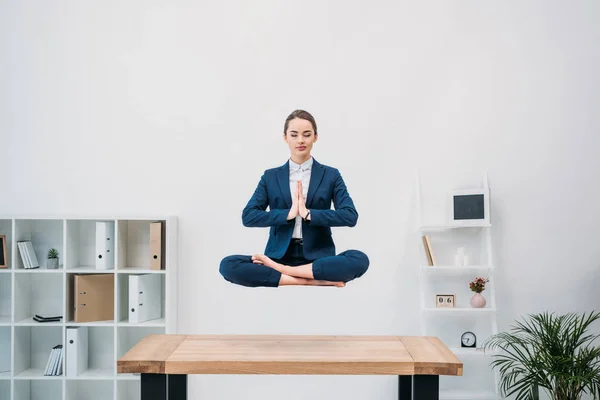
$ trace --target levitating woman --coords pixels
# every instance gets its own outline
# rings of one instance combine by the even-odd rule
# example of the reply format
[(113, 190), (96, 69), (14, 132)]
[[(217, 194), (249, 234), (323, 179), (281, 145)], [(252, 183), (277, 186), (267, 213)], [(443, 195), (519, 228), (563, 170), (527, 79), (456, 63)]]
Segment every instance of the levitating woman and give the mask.
[[(304, 110), (296, 110), (287, 117), (284, 126), (283, 138), (290, 148), (290, 157), (283, 166), (265, 170), (254, 193), (241, 214), (243, 225), (247, 227), (270, 227), (270, 233), (264, 254), (244, 255), (229, 255), (220, 262), (220, 272), (227, 281), (248, 287), (294, 285), (344, 286), (348, 282), (361, 276), (368, 270), (369, 260), (366, 254), (358, 250), (347, 250), (336, 255), (330, 227), (355, 226), (359, 217), (340, 173), (337, 169), (319, 163), (311, 155), (312, 146), (318, 139), (317, 126), (313, 116)], [(330, 209), (333, 200), (334, 210)]]

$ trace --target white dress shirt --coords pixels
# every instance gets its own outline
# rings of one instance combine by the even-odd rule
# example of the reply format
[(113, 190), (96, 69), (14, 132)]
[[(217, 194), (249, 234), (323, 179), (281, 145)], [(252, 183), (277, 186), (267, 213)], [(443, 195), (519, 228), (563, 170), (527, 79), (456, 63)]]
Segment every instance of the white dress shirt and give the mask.
[[(312, 163), (314, 162), (312, 157), (302, 164), (301, 165), (296, 163), (290, 159), (289, 162), (290, 190), (292, 197), (297, 194), (297, 181), (302, 180), (302, 190), (305, 203), (310, 181)], [(298, 214), (295, 219), (295, 225), (292, 237), (295, 238), (302, 238), (302, 217)]]

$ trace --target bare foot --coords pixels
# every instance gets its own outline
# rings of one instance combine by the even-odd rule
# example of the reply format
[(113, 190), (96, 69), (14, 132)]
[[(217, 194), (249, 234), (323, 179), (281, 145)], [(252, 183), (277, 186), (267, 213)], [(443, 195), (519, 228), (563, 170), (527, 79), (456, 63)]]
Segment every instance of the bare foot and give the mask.
[(315, 283), (312, 283), (312, 285), (319, 286), (330, 286), (341, 287), (345, 287), (345, 282), (336, 282), (321, 280), (311, 280)]
[(318, 280), (302, 278), (282, 274), (279, 282), (279, 286), (290, 285), (295, 285), (318, 286), (327, 286), (344, 287), (346, 283), (342, 282), (334, 282), (322, 280)]
[(276, 262), (271, 259), (267, 256), (262, 254), (256, 254), (252, 256), (252, 261), (257, 264), (261, 264), (274, 269), (282, 273), (284, 269), (284, 265)]

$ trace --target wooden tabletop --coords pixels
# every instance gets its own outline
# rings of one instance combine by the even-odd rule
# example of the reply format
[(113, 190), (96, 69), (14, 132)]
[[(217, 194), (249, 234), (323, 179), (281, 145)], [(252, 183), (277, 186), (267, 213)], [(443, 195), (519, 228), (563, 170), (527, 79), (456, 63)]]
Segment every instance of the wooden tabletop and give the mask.
[(213, 374), (250, 374), (375, 375), (421, 375), (425, 374), (462, 376), (463, 364), (442, 341), (435, 337), (415, 336), (336, 336), (292, 335), (191, 335), (158, 334), (145, 337), (117, 361), (117, 373)]

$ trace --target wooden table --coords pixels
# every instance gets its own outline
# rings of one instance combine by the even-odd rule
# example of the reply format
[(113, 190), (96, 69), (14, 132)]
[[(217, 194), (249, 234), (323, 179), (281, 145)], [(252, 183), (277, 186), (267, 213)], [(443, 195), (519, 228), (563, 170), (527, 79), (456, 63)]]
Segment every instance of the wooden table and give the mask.
[(141, 373), (141, 400), (187, 400), (187, 375), (192, 374), (283, 374), (306, 375), (397, 375), (399, 379), (398, 399), (439, 400), (439, 375), (462, 376), (463, 364), (437, 337), (407, 336), (313, 336), (291, 335), (192, 335), (158, 334), (145, 337), (117, 361), (117, 373)]

